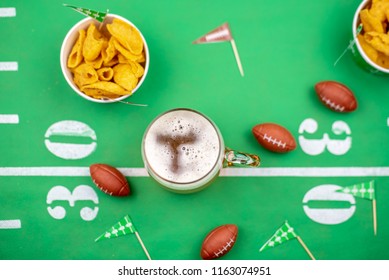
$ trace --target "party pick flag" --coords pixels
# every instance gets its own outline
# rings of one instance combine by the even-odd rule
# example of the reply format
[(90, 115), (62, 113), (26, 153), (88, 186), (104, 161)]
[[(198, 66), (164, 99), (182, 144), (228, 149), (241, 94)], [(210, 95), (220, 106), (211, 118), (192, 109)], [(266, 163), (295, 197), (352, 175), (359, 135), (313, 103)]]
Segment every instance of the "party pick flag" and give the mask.
[(95, 19), (100, 22), (103, 22), (108, 12), (108, 9), (106, 12), (102, 12), (96, 11), (89, 9), (85, 8), (77, 7), (70, 5), (66, 4), (62, 4), (65, 6), (71, 8), (76, 11), (86, 16), (88, 16)]
[[(335, 60), (334, 66), (336, 66), (336, 65), (344, 55), (345, 55), (348, 50), (351, 50), (357, 39), (356, 37), (355, 39), (351, 40), (348, 46), (347, 47), (336, 61)], [(362, 30), (363, 26), (362, 23), (357, 27), (356, 34), (356, 35), (360, 35), (359, 34)]]
[(240, 59), (238, 51), (235, 42), (231, 33), (230, 28), (228, 23), (225, 23), (220, 26), (204, 35), (193, 42), (193, 44), (211, 43), (220, 42), (230, 41), (239, 70), (242, 76), (244, 76), (243, 68)]
[(228, 23), (224, 23), (224, 24), (209, 32), (193, 42), (193, 44), (207, 43), (220, 42), (229, 41), (233, 39)]
[(99, 241), (102, 239), (108, 239), (126, 235), (131, 234), (135, 234), (141, 246), (149, 260), (151, 260), (150, 256), (139, 235), (132, 222), (131, 218), (127, 215), (124, 217), (118, 222), (110, 228), (104, 233), (95, 239), (95, 242)]
[(343, 187), (337, 192), (341, 192), (353, 195), (353, 196), (365, 199), (370, 200), (372, 201), (373, 217), (373, 226), (375, 236), (377, 233), (377, 215), (376, 208), (375, 187), (375, 182), (376, 181), (372, 180), (368, 182), (364, 182), (356, 184), (349, 186)]
[(316, 259), (314, 257), (300, 237), (295, 233), (294, 228), (291, 227), (287, 221), (284, 222), (284, 223), (273, 235), (260, 249), (260, 253), (264, 250), (269, 248), (273, 248), (278, 245), (282, 244), (288, 241), (296, 238), (303, 247), (313, 261), (314, 260)]

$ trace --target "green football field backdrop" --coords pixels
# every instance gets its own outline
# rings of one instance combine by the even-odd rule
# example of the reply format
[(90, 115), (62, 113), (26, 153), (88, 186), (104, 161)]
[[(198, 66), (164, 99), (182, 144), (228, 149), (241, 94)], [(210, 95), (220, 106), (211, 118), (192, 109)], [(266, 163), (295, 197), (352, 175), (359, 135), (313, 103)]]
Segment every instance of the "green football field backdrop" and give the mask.
[[(349, 259), (389, 259), (389, 76), (374, 75), (363, 70), (354, 61), (350, 50), (334, 67), (334, 63), (350, 43), (353, 16), (360, 0), (336, 1), (248, 1), (203, 0), (197, 1), (124, 1), (74, 1), (69, 4), (117, 14), (133, 22), (144, 33), (150, 52), (150, 67), (144, 85), (126, 101), (148, 104), (147, 108), (131, 106), (122, 103), (100, 104), (88, 101), (77, 95), (65, 81), (60, 67), (59, 56), (63, 40), (70, 28), (85, 16), (63, 6), (63, 1), (42, 1), (2, 0), (0, 6), (0, 168), (0, 259), (129, 259), (142, 260), (146, 257), (135, 235), (94, 242), (96, 238), (126, 215), (130, 216), (152, 258), (158, 260), (199, 260), (201, 244), (208, 232), (219, 225), (236, 224), (239, 230), (236, 244), (223, 259), (257, 260), (262, 259), (304, 260), (310, 257), (296, 239), (259, 253), (260, 248), (287, 219), (317, 260)], [(201, 111), (217, 124), (228, 147), (260, 155), (261, 167), (255, 169), (225, 168), (208, 188), (200, 192), (186, 195), (172, 193), (160, 187), (145, 171), (141, 156), (142, 136), (149, 123), (163, 111), (181, 107)], [(358, 102), (358, 110), (345, 114), (333, 112), (320, 103), (314, 91), (315, 83), (326, 80), (339, 81), (353, 90)], [(297, 149), (286, 154), (276, 154), (261, 147), (250, 131), (254, 125), (267, 122), (277, 123), (288, 129), (296, 139)], [(89, 176), (89, 166), (95, 163), (105, 163), (121, 169), (130, 183), (132, 194), (126, 197), (112, 197), (100, 191)], [(245, 76), (240, 75), (230, 42), (192, 45), (193, 41), (228, 21), (238, 50)], [(375, 182), (377, 234), (373, 230), (373, 201), (338, 192), (343, 187), (373, 180)], [(66, 128), (76, 131), (88, 131), (87, 135), (67, 135)]]

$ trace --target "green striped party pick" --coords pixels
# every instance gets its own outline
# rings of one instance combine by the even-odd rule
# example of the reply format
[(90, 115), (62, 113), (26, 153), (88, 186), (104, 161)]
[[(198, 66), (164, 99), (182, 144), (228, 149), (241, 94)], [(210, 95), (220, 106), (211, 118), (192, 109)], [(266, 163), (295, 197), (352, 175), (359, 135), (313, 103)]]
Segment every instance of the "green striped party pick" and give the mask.
[(132, 222), (132, 221), (129, 215), (127, 215), (124, 217), (118, 222), (110, 228), (104, 233), (95, 239), (95, 242), (99, 241), (102, 239), (109, 239), (113, 238), (130, 234), (135, 234), (135, 235), (143, 250), (149, 260), (151, 260), (151, 258), (140, 236)]
[(289, 225), (287, 221), (284, 222), (284, 223), (273, 235), (261, 248), (260, 251), (262, 251), (269, 248), (273, 248), (278, 245), (282, 244), (288, 241), (297, 237), (296, 233), (295, 233), (293, 228)]
[(296, 238), (312, 260), (316, 260), (308, 248), (302, 240), (296, 233), (294, 230), (294, 228), (289, 225), (288, 221), (285, 221), (283, 225), (278, 229), (277, 230), (269, 240), (261, 247), (259, 251), (261, 252), (266, 249), (270, 248), (274, 248), (276, 246), (284, 243), (288, 241)]
[(108, 12), (108, 10), (105, 12), (101, 12), (85, 8), (78, 7), (66, 4), (62, 4), (66, 7), (72, 8), (74, 10), (86, 16), (88, 16), (95, 19), (100, 22), (103, 22)]
[(370, 200), (374, 200), (375, 198), (375, 180), (370, 180), (372, 181), (359, 183), (353, 185), (342, 187), (343, 188), (337, 191), (350, 194), (356, 197), (358, 197)]
[[(347, 47), (336, 61), (335, 60), (334, 66), (336, 66), (336, 65), (340, 60), (347, 52), (348, 50), (352, 50), (352, 48), (355, 43), (357, 39), (356, 37), (355, 39), (351, 40), (350, 41), (349, 45)], [(363, 26), (361, 22), (357, 28), (356, 33), (357, 37), (358, 35), (362, 30)]]
[(136, 230), (133, 224), (129, 215), (127, 215), (110, 228), (104, 233), (97, 238), (96, 238), (95, 242), (96, 242), (102, 239), (108, 239), (116, 237), (123, 236), (128, 234), (132, 234), (136, 232)]
[(350, 194), (354, 196), (372, 201), (373, 223), (373, 228), (375, 236), (377, 233), (377, 209), (376, 211), (377, 205), (376, 207), (375, 180), (370, 180), (372, 181), (359, 183), (352, 185), (343, 187), (339, 190), (336, 192), (340, 192)]

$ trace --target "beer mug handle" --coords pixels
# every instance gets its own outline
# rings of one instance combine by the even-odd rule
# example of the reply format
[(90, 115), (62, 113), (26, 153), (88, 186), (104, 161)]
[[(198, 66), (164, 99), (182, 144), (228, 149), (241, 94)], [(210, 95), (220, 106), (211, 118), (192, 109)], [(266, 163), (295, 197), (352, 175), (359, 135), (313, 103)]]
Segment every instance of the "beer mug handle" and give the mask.
[(258, 167), (260, 164), (260, 160), (259, 156), (252, 154), (245, 153), (236, 151), (226, 147), (224, 156), (223, 167), (233, 167), (231, 166), (240, 167)]

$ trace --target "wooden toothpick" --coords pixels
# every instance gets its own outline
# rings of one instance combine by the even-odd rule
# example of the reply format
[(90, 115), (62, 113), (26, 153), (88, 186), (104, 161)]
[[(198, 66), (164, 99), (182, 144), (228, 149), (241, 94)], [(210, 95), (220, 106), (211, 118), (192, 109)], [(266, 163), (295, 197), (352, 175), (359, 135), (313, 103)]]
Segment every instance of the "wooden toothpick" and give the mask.
[[(336, 61), (335, 60), (334, 66), (336, 66), (336, 65), (340, 60), (346, 53), (348, 50), (352, 49), (352, 48), (355, 43), (357, 39), (356, 37), (355, 39), (351, 40), (348, 46), (347, 47)], [(363, 27), (362, 23), (357, 27), (356, 34), (358, 36), (360, 32), (361, 32)]]
[(136, 238), (137, 238), (140, 244), (148, 259), (151, 260), (151, 258), (141, 238), (140, 237), (140, 236), (136, 230), (135, 232)]
[(305, 244), (299, 236), (297, 236), (297, 238), (299, 242), (310, 257), (312, 260), (316, 260), (313, 255)]
[(373, 221), (374, 235), (377, 235), (377, 217), (376, 204), (376, 200), (374, 199), (372, 200), (373, 214)]
[[(103, 20), (103, 21), (100, 22), (99, 27), (99, 31), (101, 31), (106, 19), (106, 16), (105, 16)], [(106, 10), (106, 15), (109, 13), (109, 9)]]
[(244, 76), (243, 68), (241, 62), (239, 55), (234, 39), (231, 39), (230, 41), (231, 43), (235, 58), (240, 72), (242, 77)]
[(130, 102), (121, 100), (117, 100), (112, 98), (106, 97), (102, 97), (101, 100), (111, 100), (117, 102), (123, 103), (124, 104), (136, 106), (146, 107), (149, 105), (145, 104), (134, 103)]

